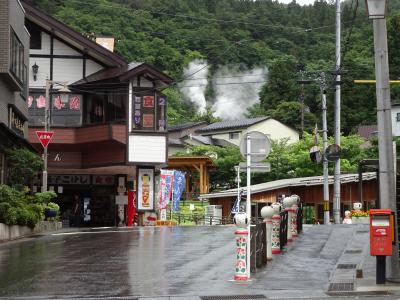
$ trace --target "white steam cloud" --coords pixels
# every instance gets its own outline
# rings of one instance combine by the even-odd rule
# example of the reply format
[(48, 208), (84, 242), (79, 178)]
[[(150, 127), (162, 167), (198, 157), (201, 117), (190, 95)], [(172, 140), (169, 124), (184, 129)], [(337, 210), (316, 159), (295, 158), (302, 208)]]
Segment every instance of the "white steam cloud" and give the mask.
[[(259, 92), (264, 84), (267, 73), (267, 68), (257, 68), (249, 70), (244, 70), (234, 66), (229, 67), (225, 66), (218, 69), (210, 80), (215, 92), (212, 107), (215, 116), (224, 119), (236, 119), (243, 118), (248, 108), (259, 101)], [(185, 80), (178, 85), (185, 99), (195, 104), (199, 113), (205, 113), (207, 105), (205, 93), (208, 82), (208, 73), (209, 69), (206, 61), (202, 60), (193, 60), (184, 71), (184, 76)]]
[(240, 70), (235, 67), (221, 67), (216, 73), (213, 78), (212, 82), (215, 93), (215, 101), (213, 107), (212, 107), (215, 112), (214, 115), (223, 119), (236, 119), (243, 118), (245, 113), (247, 112), (247, 108), (259, 101), (259, 93), (265, 82), (265, 78), (267, 73), (267, 68), (257, 68), (250, 70)]
[(208, 71), (208, 67), (207, 62), (200, 60), (195, 60), (190, 62), (188, 67), (184, 71), (184, 78), (188, 78), (178, 85), (185, 99), (190, 101), (194, 103), (200, 113), (204, 113), (206, 110), (206, 105), (205, 92), (208, 81), (207, 79)]

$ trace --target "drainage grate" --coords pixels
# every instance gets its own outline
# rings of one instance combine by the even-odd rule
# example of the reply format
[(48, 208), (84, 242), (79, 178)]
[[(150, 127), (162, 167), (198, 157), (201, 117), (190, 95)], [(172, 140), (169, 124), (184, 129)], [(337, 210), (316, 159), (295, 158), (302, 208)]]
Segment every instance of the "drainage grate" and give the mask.
[(362, 250), (346, 250), (345, 253), (348, 254), (358, 254), (362, 253)]
[(354, 289), (354, 283), (352, 282), (339, 282), (335, 283), (330, 283), (328, 288), (328, 292), (332, 292), (333, 291), (337, 292), (346, 291), (353, 291)]
[(199, 297), (203, 300), (244, 300), (263, 299), (268, 299), (263, 295), (233, 295), (229, 296), (205, 296)]
[(356, 231), (356, 233), (361, 233), (359, 234), (364, 233), (369, 233), (369, 230), (360, 230)]
[(356, 266), (358, 265), (354, 264), (338, 264), (337, 267), (337, 269), (356, 269)]

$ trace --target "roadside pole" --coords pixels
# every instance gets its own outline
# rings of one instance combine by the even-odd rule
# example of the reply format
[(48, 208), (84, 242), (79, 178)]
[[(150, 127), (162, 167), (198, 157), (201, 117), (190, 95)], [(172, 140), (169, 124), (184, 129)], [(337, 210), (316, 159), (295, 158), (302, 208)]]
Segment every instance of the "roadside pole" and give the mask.
[(329, 186), (328, 161), (326, 155), (326, 150), (328, 146), (327, 131), (327, 115), (326, 94), (325, 75), (326, 74), (322, 73), (321, 92), (322, 99), (323, 123), (323, 154), (324, 152), (323, 159), (323, 179), (324, 185), (323, 183), (324, 211), (324, 224), (330, 224), (329, 198)]
[(250, 279), (250, 271), (251, 267), (250, 267), (251, 245), (251, 190), (251, 137), (249, 133), (248, 132), (246, 137), (247, 149), (247, 153), (246, 157), (247, 161), (247, 186), (246, 209), (248, 224), (247, 226), (248, 234), (247, 252), (246, 263), (247, 266), (248, 280)]

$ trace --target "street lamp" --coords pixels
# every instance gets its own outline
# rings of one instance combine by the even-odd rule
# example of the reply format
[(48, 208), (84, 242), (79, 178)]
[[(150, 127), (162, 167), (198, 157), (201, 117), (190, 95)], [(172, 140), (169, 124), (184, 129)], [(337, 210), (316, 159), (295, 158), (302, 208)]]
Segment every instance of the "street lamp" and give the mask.
[[(61, 85), (62, 87), (58, 92), (62, 102), (67, 102), (69, 95), (71, 91), (67, 87), (67, 82), (59, 82), (51, 80), (46, 79), (45, 100), (44, 123), (46, 132), (50, 130), (50, 87), (53, 85)], [(47, 169), (48, 169), (47, 165), (48, 159), (48, 151), (47, 147), (44, 147), (43, 157), (44, 163), (42, 181), (42, 192), (46, 192), (48, 189), (48, 173)]]
[(386, 16), (386, 8), (387, 4), (385, 0), (366, 0), (366, 6), (369, 19), (384, 19)]
[[(376, 88), (377, 106), (378, 139), (379, 157), (379, 190), (380, 208), (390, 208), (395, 214), (394, 221), (396, 229), (397, 227), (397, 216), (395, 186), (394, 159), (392, 141), (391, 103), (390, 96), (389, 73), (387, 40), (386, 15), (386, 0), (366, 0), (366, 4), (369, 18), (373, 20), (374, 43)], [(398, 243), (398, 237), (395, 233), (395, 243), (393, 246), (393, 254), (388, 260), (387, 277), (397, 280), (400, 278), (399, 270)]]

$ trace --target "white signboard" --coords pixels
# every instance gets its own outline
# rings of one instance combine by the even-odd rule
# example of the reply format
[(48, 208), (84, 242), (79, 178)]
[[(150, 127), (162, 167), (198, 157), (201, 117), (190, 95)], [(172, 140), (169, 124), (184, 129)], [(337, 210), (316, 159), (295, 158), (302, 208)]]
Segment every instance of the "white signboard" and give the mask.
[(167, 140), (166, 136), (146, 135), (130, 135), (128, 142), (128, 161), (138, 163), (167, 163)]
[(154, 169), (150, 169), (140, 168), (138, 171), (138, 210), (154, 210)]

